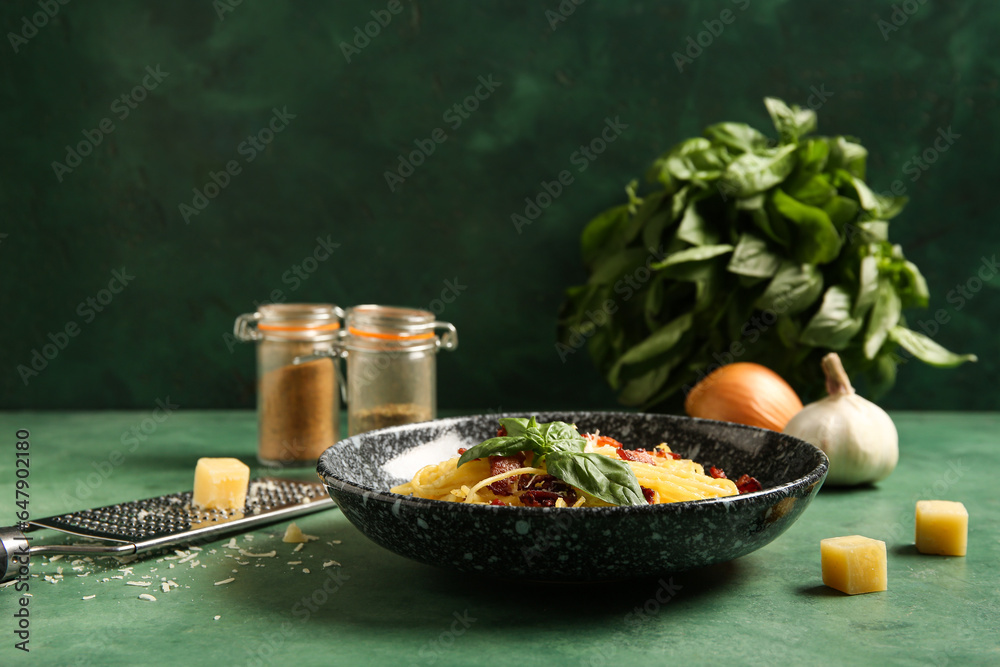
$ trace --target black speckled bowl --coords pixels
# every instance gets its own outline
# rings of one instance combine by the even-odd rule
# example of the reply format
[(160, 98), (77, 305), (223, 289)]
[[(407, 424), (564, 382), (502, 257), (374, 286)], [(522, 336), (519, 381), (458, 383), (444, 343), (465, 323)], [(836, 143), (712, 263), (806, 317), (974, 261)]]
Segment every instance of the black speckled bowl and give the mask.
[(418, 468), (456, 455), (457, 446), (469, 447), (495, 435), (498, 416), (526, 417), (528, 413), (452, 418), (373, 431), (348, 438), (323, 452), (316, 468), (332, 496), (351, 523), (376, 543), (401, 555), (430, 565), (498, 576), (544, 580), (584, 581), (654, 576), (723, 562), (748, 554), (774, 540), (797, 519), (821, 487), (828, 470), (827, 456), (809, 443), (776, 432), (734, 424), (663, 415), (608, 412), (537, 413), (538, 421), (560, 420), (576, 424), (582, 433), (598, 430), (634, 448), (651, 448), (665, 440), (675, 452), (704, 464), (723, 468), (732, 478), (749, 472), (765, 487), (762, 491), (733, 497), (649, 506), (565, 509), (474, 505), (414, 498), (388, 492), (391, 487), (409, 480)]

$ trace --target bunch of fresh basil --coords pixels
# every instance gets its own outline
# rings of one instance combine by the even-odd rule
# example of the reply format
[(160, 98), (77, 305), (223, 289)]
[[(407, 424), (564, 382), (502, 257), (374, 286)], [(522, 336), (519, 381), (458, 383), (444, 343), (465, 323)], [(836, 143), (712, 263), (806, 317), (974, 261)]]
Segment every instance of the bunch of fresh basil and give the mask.
[(490, 456), (511, 456), (522, 451), (534, 452), (533, 465), (544, 463), (549, 474), (589, 494), (614, 505), (643, 505), (647, 504), (637, 479), (629, 466), (624, 462), (600, 454), (584, 452), (586, 441), (573, 426), (560, 421), (538, 424), (535, 417), (528, 418), (500, 418), (499, 423), (506, 429), (507, 435), (489, 439), (467, 450), (459, 459), (458, 467), (473, 460)]
[(867, 391), (877, 396), (893, 385), (902, 349), (924, 362), (947, 368), (976, 357), (951, 353), (927, 337), (906, 327), (902, 309), (927, 306), (929, 290), (921, 273), (888, 238), (888, 221), (902, 210), (907, 198), (877, 195), (864, 182), (867, 150), (850, 138), (809, 136), (816, 126), (816, 113), (770, 98), (764, 100), (780, 139), (776, 142), (746, 124), (721, 123), (707, 127), (703, 136), (683, 141), (655, 161), (646, 178), (657, 186), (642, 198), (634, 180), (626, 189), (629, 201), (599, 214), (582, 232), (582, 258), (591, 275), (587, 283), (570, 289), (560, 317), (558, 351), (564, 358), (585, 346), (624, 404), (647, 407), (661, 404), (720, 364), (752, 360), (774, 369), (806, 397), (818, 395), (823, 385), (820, 358), (830, 350), (838, 351), (848, 372), (867, 380)]

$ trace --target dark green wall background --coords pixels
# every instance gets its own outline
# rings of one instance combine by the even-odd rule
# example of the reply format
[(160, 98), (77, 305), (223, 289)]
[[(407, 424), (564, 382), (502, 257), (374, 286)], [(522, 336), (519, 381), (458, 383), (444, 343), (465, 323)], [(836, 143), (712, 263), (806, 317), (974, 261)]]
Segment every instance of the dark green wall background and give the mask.
[[(558, 11), (558, 1), (411, 2), (348, 64), (341, 49), (385, 2), (243, 2), (218, 18), (217, 2), (70, 2), (14, 52), (9, 35), (40, 9), (37, 1), (0, 4), (0, 122), (4, 135), (0, 177), (0, 265), (2, 269), (0, 405), (6, 408), (151, 408), (160, 397), (186, 408), (252, 406), (254, 367), (251, 345), (226, 346), (233, 319), (280, 289), (289, 301), (378, 302), (428, 307), (453, 280), (466, 287), (441, 314), (461, 332), (460, 350), (440, 356), (439, 404), (451, 408), (614, 407), (614, 400), (581, 351), (563, 365), (554, 348), (555, 318), (564, 288), (583, 279), (576, 239), (590, 216), (623, 198), (623, 186), (663, 150), (712, 122), (735, 119), (766, 128), (765, 94), (804, 104), (819, 90), (832, 93), (819, 110), (820, 132), (855, 134), (870, 150), (868, 181), (879, 191), (901, 178), (912, 203), (892, 224), (892, 236), (923, 270), (931, 287), (931, 310), (908, 314), (911, 324), (944, 307), (951, 318), (935, 338), (952, 350), (978, 353), (981, 361), (948, 371), (908, 364), (884, 404), (895, 409), (996, 409), (998, 277), (959, 307), (947, 296), (1000, 250), (997, 216), (1000, 5), (984, 1), (906, 2), (886, 40), (877, 21), (893, 19), (889, 1), (584, 2), (552, 30), (546, 10)], [(519, 234), (509, 218), (563, 169), (572, 169), (576, 180), (539, 219)], [(389, 191), (383, 173), (440, 126), (448, 137), (396, 192)], [(107, 116), (116, 127), (61, 183), (51, 165)], [(200, 214), (186, 222), (177, 208), (235, 158), (243, 169)], [(71, 321), (81, 330), (46, 368), (25, 385), (16, 369)], [(671, 57), (728, 7), (736, 19), (681, 73)], [(582, 174), (570, 162), (574, 151), (597, 136), (609, 116), (629, 126)], [(170, 74), (122, 121), (111, 109), (114, 100), (142, 82), (147, 65)], [(296, 116), (249, 164), (237, 147), (269, 122), (276, 107)], [(490, 76), (501, 85), (454, 131), (441, 116)], [(319, 236), (341, 245), (295, 291), (282, 275), (313, 252)], [(77, 305), (98, 294), (122, 266), (135, 279), (88, 323)], [(949, 127), (960, 137), (915, 181), (904, 165)]]

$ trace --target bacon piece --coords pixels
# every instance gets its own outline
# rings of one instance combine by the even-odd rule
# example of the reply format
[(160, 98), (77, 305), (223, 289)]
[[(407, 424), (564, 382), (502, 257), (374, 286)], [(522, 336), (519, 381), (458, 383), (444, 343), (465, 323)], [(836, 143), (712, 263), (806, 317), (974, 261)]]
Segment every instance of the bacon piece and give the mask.
[(653, 504), (655, 499), (655, 493), (652, 489), (645, 487), (640, 486), (644, 497), (648, 504)]
[(727, 479), (726, 473), (721, 469), (714, 466), (710, 466), (709, 473), (713, 478), (720, 479)]
[(489, 504), (495, 506), (507, 506), (507, 503), (504, 502), (498, 499), (492, 499)]
[(508, 435), (508, 433), (505, 427), (506, 426), (500, 426), (500, 427), (497, 432), (497, 437), (504, 437)]
[(523, 489), (527, 492), (541, 491), (553, 493), (562, 498), (566, 501), (567, 505), (572, 505), (576, 503), (578, 496), (574, 488), (565, 482), (551, 475), (534, 475), (530, 476), (525, 474), (520, 476), (518, 488)]
[(617, 450), (617, 453), (620, 458), (627, 461), (631, 461), (640, 462), (652, 465), (657, 465), (655, 458), (643, 449), (629, 450), (623, 448)]
[(561, 497), (559, 494), (549, 491), (541, 490), (529, 490), (522, 493), (520, 497), (521, 502), (526, 506), (533, 507), (554, 507), (557, 499)]
[[(523, 454), (512, 456), (488, 456), (490, 465), (490, 477), (511, 471), (521, 467), (523, 462)], [(517, 481), (513, 478), (507, 478), (490, 484), (489, 487), (496, 495), (509, 495), (515, 490), (512, 484)]]
[(762, 485), (753, 477), (747, 474), (744, 474), (737, 480), (736, 485), (740, 494), (749, 493), (762, 490)]
[(665, 458), (669, 457), (675, 460), (679, 460), (683, 458), (679, 453), (673, 452), (668, 452), (661, 449), (655, 449), (654, 452), (656, 456), (660, 457)]

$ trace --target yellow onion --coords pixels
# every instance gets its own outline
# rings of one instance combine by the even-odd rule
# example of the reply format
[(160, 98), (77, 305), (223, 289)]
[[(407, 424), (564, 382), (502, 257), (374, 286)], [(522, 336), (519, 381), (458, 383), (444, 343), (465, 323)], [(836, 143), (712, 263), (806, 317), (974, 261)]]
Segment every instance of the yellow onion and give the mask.
[(685, 411), (692, 417), (734, 422), (778, 431), (782, 431), (792, 417), (802, 410), (803, 404), (789, 384), (772, 370), (759, 364), (748, 362), (738, 362), (722, 366), (704, 378), (691, 389), (685, 401)]

